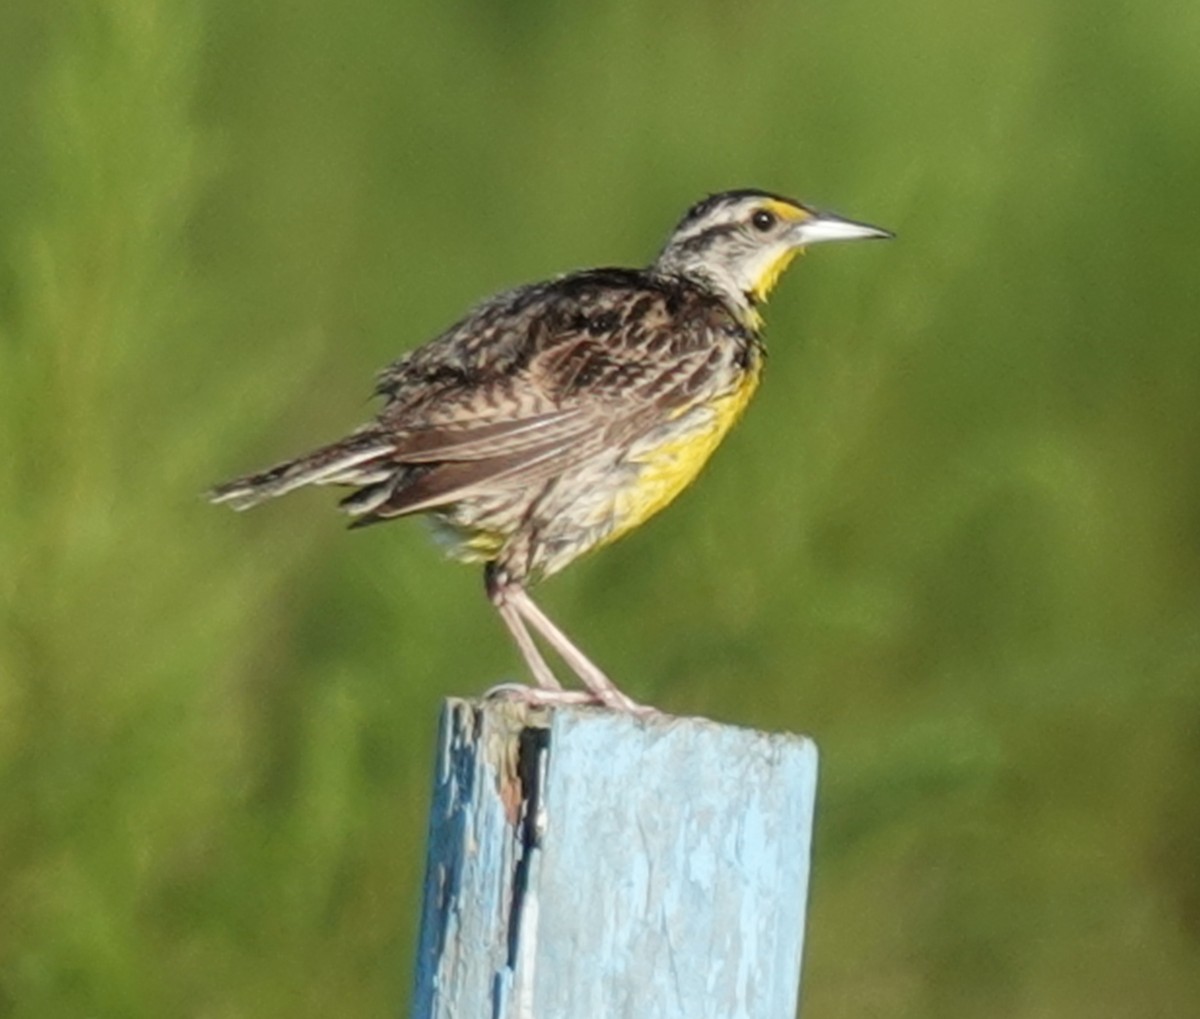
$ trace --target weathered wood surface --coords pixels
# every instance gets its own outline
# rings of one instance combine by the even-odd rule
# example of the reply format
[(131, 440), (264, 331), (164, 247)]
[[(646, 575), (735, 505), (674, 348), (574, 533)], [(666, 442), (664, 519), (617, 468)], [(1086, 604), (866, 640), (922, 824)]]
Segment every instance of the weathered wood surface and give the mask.
[(769, 734), (665, 715), (640, 718), (592, 708), (532, 709), (516, 703), (447, 701), (441, 720), (413, 1016), (423, 1019), (793, 1019), (797, 1005), (817, 766), (816, 746), (804, 737)]

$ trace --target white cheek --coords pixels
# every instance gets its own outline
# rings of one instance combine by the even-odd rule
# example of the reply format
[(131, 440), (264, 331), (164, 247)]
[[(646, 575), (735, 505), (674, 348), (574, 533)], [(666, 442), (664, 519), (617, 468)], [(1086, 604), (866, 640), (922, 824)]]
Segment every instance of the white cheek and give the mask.
[(781, 252), (774, 248), (768, 248), (756, 253), (753, 258), (747, 259), (742, 265), (742, 269), (738, 283), (740, 291), (748, 291), (754, 289), (765, 274), (780, 256)]

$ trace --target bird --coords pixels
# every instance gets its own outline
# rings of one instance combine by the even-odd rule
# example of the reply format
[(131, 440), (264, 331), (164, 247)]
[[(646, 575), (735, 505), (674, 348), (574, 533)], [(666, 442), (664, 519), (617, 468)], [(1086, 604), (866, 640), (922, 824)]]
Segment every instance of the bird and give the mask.
[[(651, 710), (629, 697), (531, 600), (528, 587), (635, 529), (668, 505), (694, 480), (758, 390), (765, 359), (762, 307), (793, 258), (813, 243), (893, 237), (890, 231), (828, 213), (767, 190), (739, 189), (712, 194), (689, 207), (653, 261), (643, 268), (595, 267), (516, 287), (485, 300), (434, 339), (404, 354), (377, 374), (375, 395), (383, 400), (377, 416), (342, 439), (268, 468), (218, 485), (208, 493), (210, 501), (242, 510), (311, 484), (353, 488), (340, 504), (356, 528), (418, 513), (431, 517), (436, 537), (455, 559), (483, 564), (485, 590), (527, 666), (535, 685), (505, 684), (496, 690), (538, 704), (593, 703), (624, 713)], [(534, 639), (536, 634), (575, 675), (584, 689), (564, 688)]]

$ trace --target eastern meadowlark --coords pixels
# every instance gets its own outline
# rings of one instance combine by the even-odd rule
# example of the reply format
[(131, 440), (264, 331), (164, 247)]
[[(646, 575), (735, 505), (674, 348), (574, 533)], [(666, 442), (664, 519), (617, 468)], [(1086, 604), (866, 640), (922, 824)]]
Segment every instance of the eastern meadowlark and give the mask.
[[(358, 489), (340, 502), (357, 527), (415, 513), (428, 513), (456, 558), (484, 563), (486, 590), (527, 663), (537, 688), (516, 688), (536, 702), (595, 701), (624, 711), (638, 708), (533, 602), (525, 589), (535, 580), (554, 574), (587, 551), (615, 540), (665, 507), (692, 481), (739, 416), (758, 387), (764, 360), (761, 306), (794, 256), (808, 245), (826, 241), (890, 237), (890, 232), (814, 210), (788, 198), (755, 189), (715, 194), (690, 208), (648, 268), (594, 268), (506, 291), (484, 302), (438, 337), (403, 356), (379, 374), (375, 391), (385, 402), (376, 418), (339, 441), (265, 470), (220, 485), (210, 493), (212, 501), (243, 509), (302, 486), (333, 483)], [(564, 690), (533, 640), (532, 629), (584, 683), (587, 693)]]

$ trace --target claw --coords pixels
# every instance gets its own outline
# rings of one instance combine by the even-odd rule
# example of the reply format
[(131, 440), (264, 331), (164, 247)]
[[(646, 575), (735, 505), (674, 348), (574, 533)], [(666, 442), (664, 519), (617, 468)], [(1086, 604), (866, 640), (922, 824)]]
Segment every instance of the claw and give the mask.
[(515, 682), (497, 684), (483, 693), (484, 699), (508, 699), (537, 706), (594, 705), (602, 703), (600, 699), (589, 691), (558, 690), (538, 688)]

